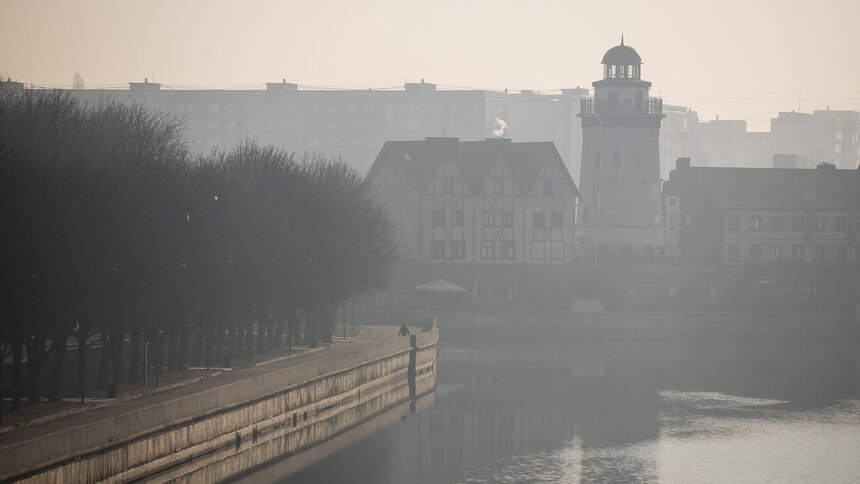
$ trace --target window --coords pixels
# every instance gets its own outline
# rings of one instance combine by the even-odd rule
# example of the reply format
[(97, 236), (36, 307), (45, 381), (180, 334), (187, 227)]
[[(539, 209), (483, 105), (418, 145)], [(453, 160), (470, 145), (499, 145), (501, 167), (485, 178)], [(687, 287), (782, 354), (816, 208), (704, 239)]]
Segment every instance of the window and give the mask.
[(505, 260), (514, 260), (514, 242), (510, 241), (506, 241), (501, 243), (501, 258)]
[(595, 197), (599, 197), (599, 179), (595, 179), (593, 182), (593, 196)]
[(502, 194), (503, 192), (504, 184), (504, 180), (501, 178), (495, 178), (494, 181), (494, 193), (497, 194)]
[(218, 112), (219, 110), (219, 105), (214, 103), (208, 105), (208, 111), (214, 113)]
[(533, 224), (534, 228), (544, 228), (545, 224), (544, 223), (544, 213), (542, 212), (534, 212), (533, 217)]
[(200, 105), (198, 104), (189, 104), (188, 108), (189, 112), (193, 112), (194, 113), (199, 112), (200, 108)]
[(514, 212), (507, 211), (509, 212), (502, 212), (502, 227), (513, 227), (514, 225)]
[(433, 225), (437, 227), (444, 226), (445, 224), (445, 211), (437, 210), (433, 212)]
[(814, 244), (812, 254), (813, 252), (813, 261), (818, 262), (823, 262), (825, 253), (823, 245), (815, 245)]
[(210, 120), (207, 124), (209, 129), (217, 129), (218, 127), (218, 121)]
[(749, 245), (749, 260), (752, 262), (761, 262), (761, 258), (762, 252), (760, 245)]
[(563, 219), (562, 214), (561, 212), (552, 212), (551, 217), (551, 224), (552, 228), (561, 228), (563, 223)]
[(833, 231), (841, 232), (845, 232), (847, 226), (846, 221), (846, 217), (833, 217)]
[(584, 222), (590, 222), (591, 216), (591, 210), (589, 206), (585, 206), (583, 209), (583, 216)]
[(677, 205), (677, 198), (672, 197), (670, 198), (669, 199), (669, 204), (670, 206), (674, 206)]
[(494, 259), (494, 242), (482, 242), (481, 247), (481, 256), (482, 260), (490, 260)]
[(727, 230), (732, 231), (740, 231), (740, 216), (726, 216), (726, 226)]
[(445, 242), (441, 240), (431, 240), (431, 259), (445, 259)]
[(452, 214), (452, 225), (456, 227), (462, 227), (464, 224), (464, 212), (462, 211), (453, 211)]
[(347, 108), (347, 112), (350, 113), (356, 113), (358, 109), (359, 108), (355, 105), (348, 105)]
[(319, 146), (319, 139), (317, 138), (309, 138), (308, 141), (308, 145), (312, 147), (316, 147)]
[(446, 177), (442, 179), (442, 188), (444, 193), (454, 193), (454, 178), (450, 177), (451, 176), (446, 176)]
[(765, 245), (765, 253), (768, 260), (775, 261), (782, 261), (782, 245)]
[(620, 168), (621, 164), (621, 155), (619, 151), (615, 151), (613, 154), (613, 167), (616, 168)]
[(236, 129), (237, 125), (236, 121), (227, 121), (226, 124), (227, 129)]
[(489, 227), (495, 226), (495, 212), (489, 211), (485, 211), (483, 215), (484, 225), (484, 226)]
[(669, 230), (673, 230), (677, 229), (677, 214), (673, 213), (672, 213), (670, 214), (669, 215)]
[(452, 253), (451, 258), (457, 260), (465, 260), (465, 241), (452, 241)]
[(635, 168), (639, 168), (641, 164), (640, 154), (638, 152), (634, 152), (633, 157), (633, 165)]
[(337, 128), (337, 123), (333, 121), (328, 121), (326, 127), (327, 125), (327, 129), (332, 130), (336, 130)]
[(730, 244), (727, 246), (726, 259), (727, 262), (738, 262), (740, 259), (740, 252), (738, 244)]
[(331, 104), (327, 106), (327, 111), (330, 113), (336, 113), (338, 109), (337, 110), (337, 105), (331, 105)]
[(601, 152), (597, 151), (594, 156), (594, 165), (595, 167), (599, 167), (600, 163), (600, 153)]

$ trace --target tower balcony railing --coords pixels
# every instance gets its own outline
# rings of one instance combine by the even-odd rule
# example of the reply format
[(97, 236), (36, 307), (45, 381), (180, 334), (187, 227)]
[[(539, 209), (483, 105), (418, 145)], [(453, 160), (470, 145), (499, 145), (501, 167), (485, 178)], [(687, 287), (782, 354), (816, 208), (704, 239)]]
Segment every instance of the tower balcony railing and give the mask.
[(662, 116), (662, 98), (650, 97), (643, 103), (621, 102), (612, 103), (605, 99), (596, 99), (593, 97), (585, 97), (581, 99), (580, 114), (586, 115), (601, 114), (636, 114), (643, 115)]

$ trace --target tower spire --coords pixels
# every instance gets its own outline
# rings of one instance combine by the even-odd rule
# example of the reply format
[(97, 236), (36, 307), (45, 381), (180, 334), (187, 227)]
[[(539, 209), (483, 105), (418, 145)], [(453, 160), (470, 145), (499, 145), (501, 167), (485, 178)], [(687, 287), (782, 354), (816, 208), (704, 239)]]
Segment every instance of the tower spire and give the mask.
[(622, 31), (621, 40), (621, 44), (619, 45), (624, 46), (624, 36)]

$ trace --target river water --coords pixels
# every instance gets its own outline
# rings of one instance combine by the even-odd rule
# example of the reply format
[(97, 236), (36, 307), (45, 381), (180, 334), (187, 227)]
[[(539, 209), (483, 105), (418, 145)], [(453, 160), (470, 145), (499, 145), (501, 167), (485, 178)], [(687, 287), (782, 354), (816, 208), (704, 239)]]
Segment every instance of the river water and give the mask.
[(860, 483), (860, 344), (832, 342), (593, 342), (441, 340), (438, 355), (438, 385), (433, 406), (392, 425), (296, 474), (282, 479), (289, 483), (534, 483), (651, 482), (788, 483), (793, 482)]

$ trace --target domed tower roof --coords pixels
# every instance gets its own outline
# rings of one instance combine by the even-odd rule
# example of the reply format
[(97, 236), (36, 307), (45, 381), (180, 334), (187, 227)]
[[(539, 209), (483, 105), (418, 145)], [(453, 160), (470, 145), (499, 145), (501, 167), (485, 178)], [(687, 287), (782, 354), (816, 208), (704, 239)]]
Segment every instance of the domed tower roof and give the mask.
[(634, 48), (624, 45), (623, 35), (622, 37), (620, 45), (613, 47), (607, 51), (602, 60), (602, 64), (607, 65), (628, 65), (641, 64), (642, 62), (641, 58)]

